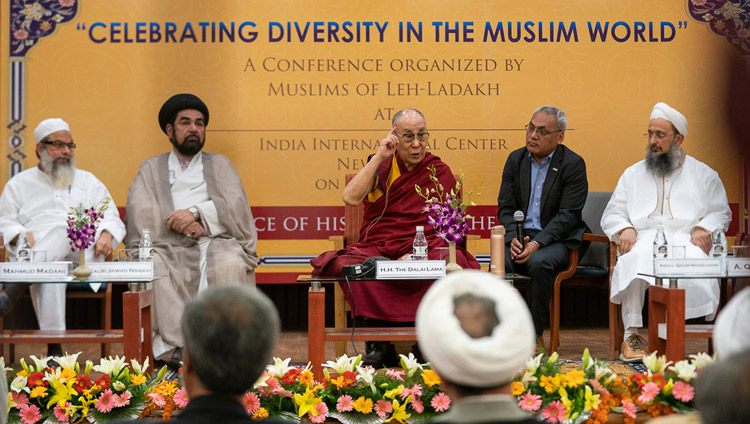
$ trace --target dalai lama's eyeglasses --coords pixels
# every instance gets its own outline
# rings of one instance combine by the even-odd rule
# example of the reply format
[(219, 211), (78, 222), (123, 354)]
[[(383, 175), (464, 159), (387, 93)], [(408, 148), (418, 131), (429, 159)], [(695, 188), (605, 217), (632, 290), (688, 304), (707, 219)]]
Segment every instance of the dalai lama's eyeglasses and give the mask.
[(551, 134), (555, 133), (562, 132), (562, 130), (553, 131), (549, 131), (544, 128), (540, 128), (536, 127), (532, 124), (527, 124), (525, 127), (527, 134), (531, 135), (532, 134), (536, 131), (537, 135), (540, 137), (545, 137)]
[(41, 142), (44, 144), (49, 145), (53, 147), (57, 150), (64, 148), (62, 147), (66, 147), (72, 151), (76, 148), (76, 144), (72, 142), (70, 143), (66, 143), (62, 141), (56, 140), (46, 140)]
[(414, 141), (415, 137), (420, 141), (426, 141), (429, 137), (429, 132), (424, 132), (420, 133), (415, 134), (417, 135), (410, 133), (400, 135), (398, 135), (398, 137), (408, 143), (410, 143)]

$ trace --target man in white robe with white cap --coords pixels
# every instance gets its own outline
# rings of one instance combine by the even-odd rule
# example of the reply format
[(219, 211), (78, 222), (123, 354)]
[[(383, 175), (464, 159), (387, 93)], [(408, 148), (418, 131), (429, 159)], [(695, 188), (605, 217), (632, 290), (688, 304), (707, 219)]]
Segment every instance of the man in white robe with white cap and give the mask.
[[(51, 118), (43, 121), (35, 128), (36, 152), (39, 159), (38, 165), (14, 176), (7, 182), (0, 197), (0, 230), (11, 261), (15, 261), (16, 245), (20, 235), (25, 235), (33, 251), (46, 252), (46, 261), (78, 261), (78, 252), (72, 250), (67, 235), (67, 219), (70, 208), (81, 204), (85, 207), (97, 206), (104, 198), (111, 196), (104, 184), (91, 173), (75, 168), (75, 151), (76, 147), (68, 124), (60, 118)], [(37, 284), (30, 287), (31, 296), (41, 330), (65, 330), (65, 298), (66, 284)], [(111, 201), (97, 228), (94, 244), (85, 251), (87, 261), (102, 260), (109, 255), (125, 236), (125, 227), (119, 216), (116, 205)], [(0, 314), (8, 313), (19, 296), (29, 286), (25, 284), (14, 284), (7, 287), (0, 299)], [(48, 346), (49, 354), (62, 354), (60, 346), (55, 344)]]
[[(659, 222), (663, 224), (667, 242), (672, 246), (685, 246), (685, 258), (705, 258), (711, 246), (711, 235), (715, 230), (726, 231), (731, 220), (731, 212), (724, 187), (717, 173), (705, 164), (686, 154), (680, 146), (688, 135), (687, 120), (681, 113), (664, 103), (657, 103), (652, 111), (648, 128), (648, 141), (645, 159), (627, 168), (621, 177), (602, 216), (601, 225), (606, 235), (618, 244), (620, 255), (613, 273), (610, 294), (612, 302), (622, 304), (622, 315), (625, 331), (625, 339), (621, 347), (621, 360), (638, 361), (648, 352), (646, 340), (638, 334), (638, 329), (643, 326), (642, 312), (646, 289), (655, 282), (653, 278), (637, 275), (641, 273), (653, 273), (653, 243)], [(719, 299), (719, 289), (716, 279), (680, 279), (677, 285), (685, 290), (685, 319), (715, 314)]]
[(499, 422), (518, 423), (533, 423), (538, 422), (520, 408), (510, 389), (514, 376), (522, 370), (527, 360), (534, 352), (535, 332), (530, 313), (523, 298), (508, 283), (489, 273), (472, 270), (454, 272), (435, 282), (424, 296), (417, 311), (416, 326), (419, 346), (424, 356), (441, 377), (443, 390), (451, 399), (450, 409), (434, 421), (444, 422), (479, 423)]

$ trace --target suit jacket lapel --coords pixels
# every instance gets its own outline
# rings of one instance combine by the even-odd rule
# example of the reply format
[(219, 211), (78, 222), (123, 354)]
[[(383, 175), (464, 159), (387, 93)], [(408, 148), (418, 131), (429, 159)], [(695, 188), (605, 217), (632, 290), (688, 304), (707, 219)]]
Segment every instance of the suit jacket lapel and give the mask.
[(520, 182), (521, 204), (521, 209), (525, 215), (527, 213), (530, 195), (531, 164), (528, 156), (528, 152), (526, 150), (521, 158), (520, 169)]
[(551, 159), (550, 165), (548, 169), (542, 190), (540, 211), (543, 211), (550, 191), (559, 175), (563, 159), (563, 147), (559, 145)]

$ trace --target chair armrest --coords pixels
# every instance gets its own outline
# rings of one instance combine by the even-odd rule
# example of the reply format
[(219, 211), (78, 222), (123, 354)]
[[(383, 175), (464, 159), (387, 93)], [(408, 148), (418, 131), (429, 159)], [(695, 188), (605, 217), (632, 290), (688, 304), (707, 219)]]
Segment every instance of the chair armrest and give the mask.
[(335, 236), (329, 236), (329, 241), (332, 241), (334, 244), (334, 250), (339, 250), (344, 248), (346, 244), (346, 236), (342, 235), (337, 235)]
[(589, 233), (584, 233), (583, 238), (584, 241), (602, 242), (606, 243), (610, 241), (606, 235), (595, 234)]

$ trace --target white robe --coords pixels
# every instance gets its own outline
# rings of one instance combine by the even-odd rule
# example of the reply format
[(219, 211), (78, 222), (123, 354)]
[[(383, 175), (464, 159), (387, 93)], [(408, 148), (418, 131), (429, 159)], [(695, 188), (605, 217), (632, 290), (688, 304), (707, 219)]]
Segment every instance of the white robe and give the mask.
[[(35, 242), (32, 251), (46, 251), (46, 261), (78, 261), (78, 254), (72, 251), (67, 236), (67, 217), (69, 208), (81, 204), (85, 206), (94, 206), (105, 197), (111, 197), (106, 187), (92, 173), (76, 169), (73, 182), (68, 188), (58, 189), (53, 186), (49, 177), (36, 166), (18, 174), (7, 182), (0, 197), (0, 230), (11, 261), (15, 260), (16, 246), (10, 244), (15, 237), (22, 233), (31, 232)], [(36, 284), (31, 286), (31, 295), (41, 330), (65, 330), (65, 284)], [(96, 241), (104, 229), (112, 235), (113, 249), (125, 237), (125, 227), (119, 216), (116, 204), (112, 201), (99, 224), (96, 234)], [(102, 256), (94, 258), (94, 244), (87, 249), (85, 254), (87, 261), (104, 260)]]
[[(611, 299), (613, 303), (622, 303), (624, 328), (642, 327), (642, 312), (645, 290), (654, 283), (654, 278), (636, 275), (640, 273), (653, 273), (653, 243), (658, 222), (663, 222), (667, 242), (672, 246), (686, 246), (686, 258), (702, 258), (707, 256), (701, 249), (690, 242), (691, 232), (696, 225), (712, 232), (717, 229), (726, 231), (731, 220), (731, 212), (724, 187), (717, 173), (706, 165), (687, 155), (682, 167), (665, 178), (656, 177), (646, 169), (645, 161), (641, 161), (626, 169), (619, 181), (601, 219), (602, 229), (611, 240), (616, 233), (630, 226), (637, 230), (637, 239), (631, 251), (619, 257), (612, 276)], [(719, 300), (719, 289), (716, 279), (689, 280), (680, 279), (677, 286), (686, 290), (685, 301), (686, 319), (713, 314), (716, 310)]]

